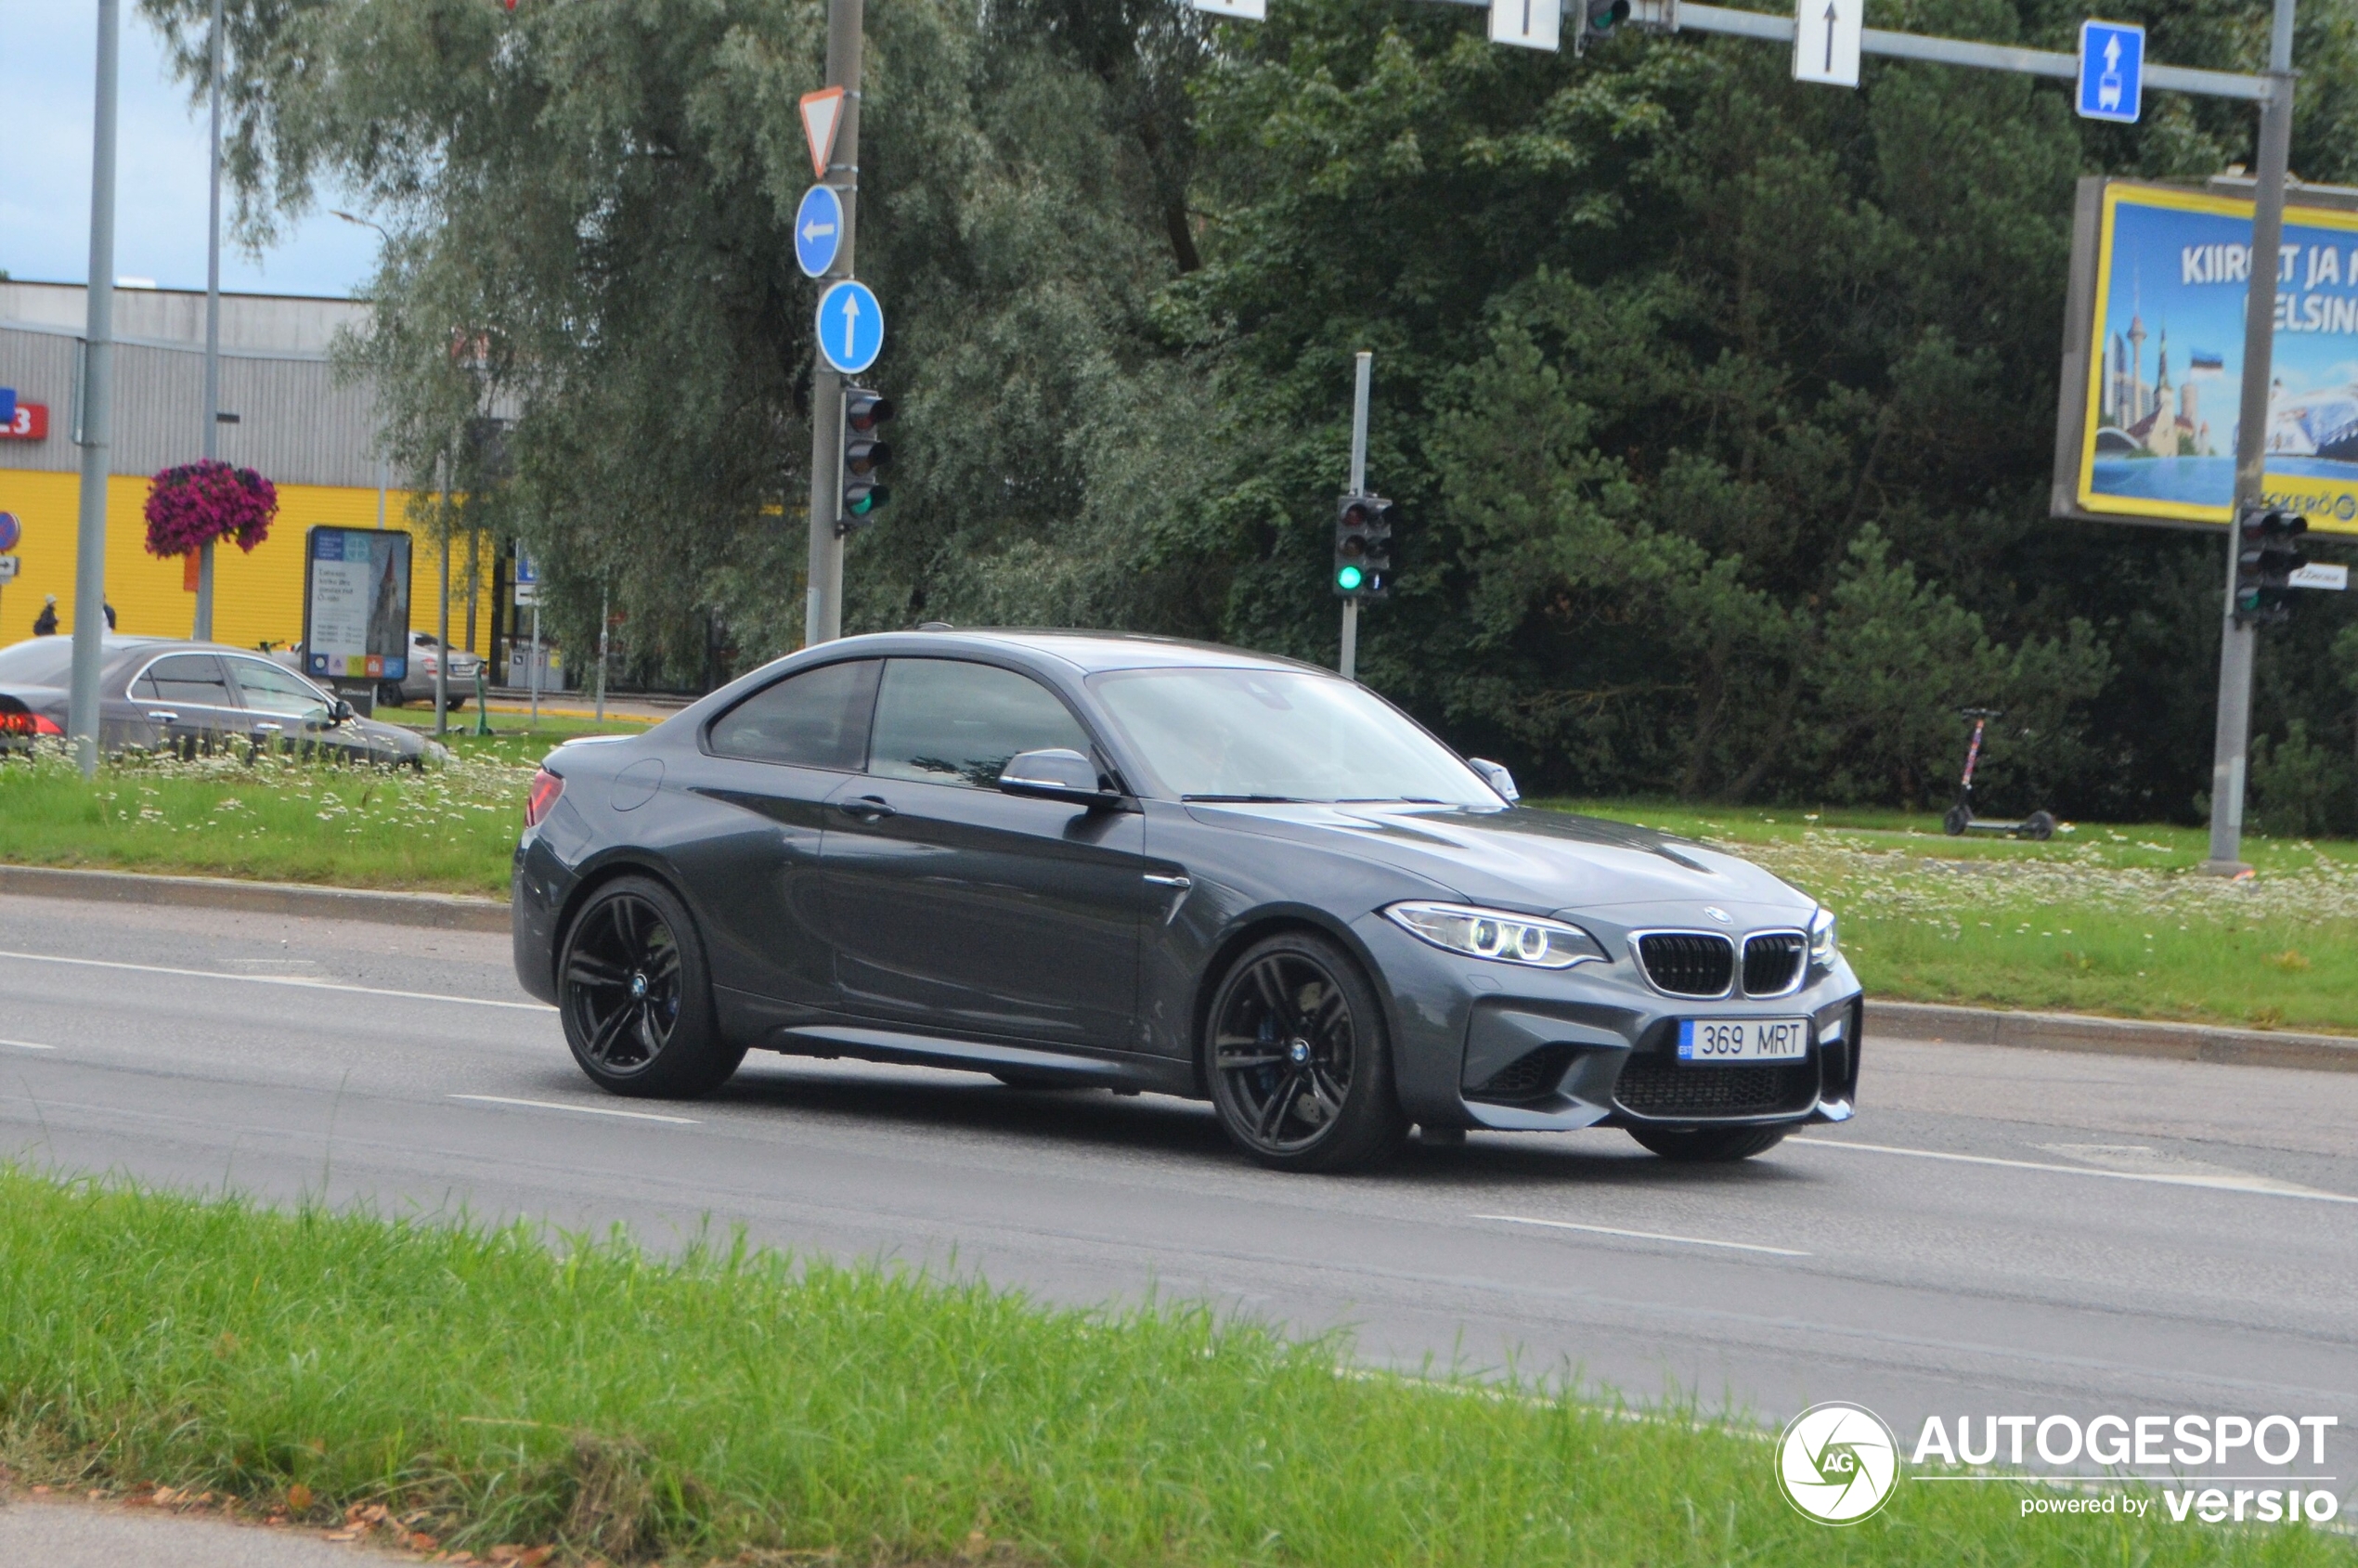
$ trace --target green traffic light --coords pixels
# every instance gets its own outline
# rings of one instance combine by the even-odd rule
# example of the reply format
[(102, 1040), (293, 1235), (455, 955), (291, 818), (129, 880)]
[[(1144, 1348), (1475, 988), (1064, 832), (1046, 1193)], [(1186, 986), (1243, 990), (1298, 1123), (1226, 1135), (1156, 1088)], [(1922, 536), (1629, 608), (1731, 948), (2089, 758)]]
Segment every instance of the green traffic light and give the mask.
[(1364, 580), (1364, 575), (1360, 567), (1354, 565), (1345, 565), (1337, 572), (1337, 584), (1346, 591), (1356, 590), (1361, 587)]

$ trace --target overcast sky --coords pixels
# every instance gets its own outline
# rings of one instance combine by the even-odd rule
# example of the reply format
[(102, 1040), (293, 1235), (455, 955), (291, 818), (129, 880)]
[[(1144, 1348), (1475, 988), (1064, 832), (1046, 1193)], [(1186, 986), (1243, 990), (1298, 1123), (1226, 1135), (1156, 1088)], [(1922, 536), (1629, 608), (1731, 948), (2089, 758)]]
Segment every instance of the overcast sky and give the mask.
[[(87, 270), (97, 0), (0, 0), (0, 268), (18, 279), (82, 282)], [(116, 266), (117, 276), (150, 279), (162, 287), (203, 289), (206, 274), (208, 128), (187, 105), (184, 89), (168, 81), (160, 41), (125, 1), (121, 60)], [(222, 283), (227, 290), (347, 296), (372, 272), (377, 235), (318, 212), (257, 263), (225, 240)]]

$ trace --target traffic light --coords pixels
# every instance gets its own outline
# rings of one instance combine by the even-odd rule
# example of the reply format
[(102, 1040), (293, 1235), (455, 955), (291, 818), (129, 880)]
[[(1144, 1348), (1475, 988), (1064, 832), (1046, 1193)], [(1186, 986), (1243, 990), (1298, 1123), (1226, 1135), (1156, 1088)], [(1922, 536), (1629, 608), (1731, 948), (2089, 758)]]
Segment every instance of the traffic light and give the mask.
[(2305, 518), (2273, 510), (2245, 515), (2239, 524), (2233, 617), (2238, 625), (2276, 625), (2289, 619), (2292, 575), (2309, 563), (2295, 542), (2308, 530)]
[(1631, 10), (1629, 0), (1574, 0), (1580, 18), (1574, 38), (1574, 55), (1582, 54), (1590, 42), (1603, 38), (1616, 25), (1628, 19)]
[(1395, 509), (1393, 502), (1375, 495), (1347, 495), (1339, 499), (1335, 538), (1332, 585), (1339, 597), (1362, 600), (1384, 597), (1389, 591), (1392, 564), (1391, 541)]
[(874, 512), (889, 499), (889, 488), (881, 480), (880, 472), (892, 457), (891, 446), (880, 438), (880, 430), (897, 413), (890, 400), (872, 389), (849, 383), (844, 386), (844, 427), (838, 531), (846, 533), (874, 521)]

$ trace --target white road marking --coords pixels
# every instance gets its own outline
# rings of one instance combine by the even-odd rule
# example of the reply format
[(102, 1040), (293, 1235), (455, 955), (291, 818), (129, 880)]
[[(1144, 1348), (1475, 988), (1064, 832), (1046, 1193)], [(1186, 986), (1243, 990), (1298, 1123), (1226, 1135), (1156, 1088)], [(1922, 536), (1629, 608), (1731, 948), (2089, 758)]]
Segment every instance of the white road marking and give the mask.
[(1896, 1147), (1845, 1140), (1803, 1137), (1787, 1139), (1788, 1146), (1843, 1149), (2002, 1168), (2071, 1174), (2077, 1176), (2183, 1186), (2345, 1204), (2358, 1204), (2358, 1197), (2278, 1185), (2255, 1185), (2255, 1179), (2239, 1173), (2221, 1175), (2115, 1170)]
[(556, 1110), (682, 1125), (699, 1124), (696, 1119), (628, 1110), (611, 1108), (486, 1095), (452, 1094), (448, 1097), (458, 1100)]
[(0, 1040), (0, 1045), (33, 1051), (53, 1051), (58, 1048), (54, 1045), (12, 1040)]
[(2105, 1170), (2131, 1173), (2208, 1177), (2222, 1187), (2299, 1197), (2332, 1199), (2335, 1195), (2297, 1184), (2160, 1151), (2146, 1146), (2064, 1144), (2043, 1144), (2040, 1148)]
[(1639, 1239), (1738, 1250), (1788, 1257), (1807, 1257), (1813, 1255), (1803, 1251), (1750, 1243), (1680, 1236), (1518, 1215), (1477, 1213), (1470, 1217), (1480, 1220), (1532, 1225)]
[(543, 1012), (557, 1011), (547, 1004), (490, 999), (352, 985), (296, 976), (240, 974), (0, 950), (0, 959), (320, 991)]

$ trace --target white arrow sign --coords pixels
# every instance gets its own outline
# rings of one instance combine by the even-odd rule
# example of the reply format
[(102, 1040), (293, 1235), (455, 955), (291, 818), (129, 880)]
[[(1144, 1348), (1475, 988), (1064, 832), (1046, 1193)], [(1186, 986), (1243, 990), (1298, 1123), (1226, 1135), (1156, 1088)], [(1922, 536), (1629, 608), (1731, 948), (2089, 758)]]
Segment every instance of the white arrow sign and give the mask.
[(845, 90), (842, 86), (833, 86), (802, 96), (798, 102), (816, 177), (823, 179), (827, 174), (840, 123)]
[(1863, 0), (1796, 0), (1794, 49), (1793, 73), (1795, 80), (1855, 88), (1859, 84), (1863, 19)]

